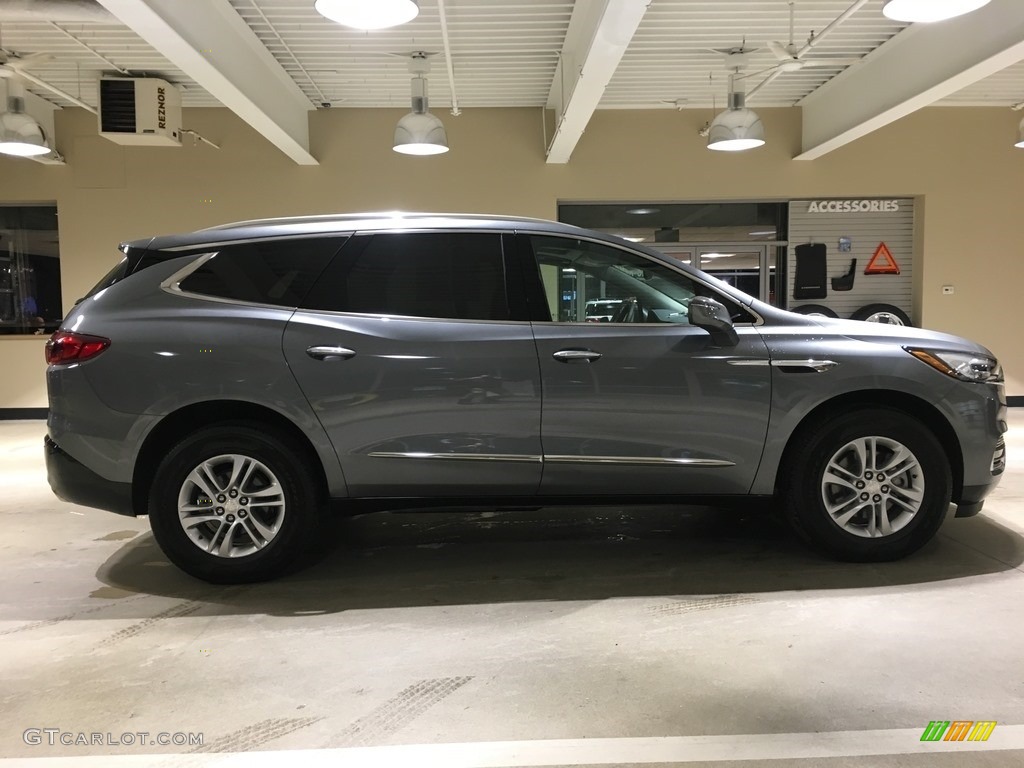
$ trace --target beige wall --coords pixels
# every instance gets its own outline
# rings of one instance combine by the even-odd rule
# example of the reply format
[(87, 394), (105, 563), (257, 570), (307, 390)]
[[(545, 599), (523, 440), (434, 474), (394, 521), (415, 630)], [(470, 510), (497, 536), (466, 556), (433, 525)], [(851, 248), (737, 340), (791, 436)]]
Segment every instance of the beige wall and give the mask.
[[(66, 167), (45, 167), (27, 160), (0, 159), (0, 202), (58, 202), (64, 297), (67, 306), (116, 261), (118, 241), (254, 217), (391, 209), (487, 212), (555, 218), (557, 200), (698, 201), (724, 199), (789, 199), (815, 197), (916, 196), (919, 202), (916, 319), (928, 327), (969, 336), (993, 348), (1007, 367), (1009, 395), (1024, 395), (1024, 347), (1018, 310), (1024, 303), (1024, 226), (1020, 204), (1024, 190), (1024, 152), (1012, 148), (1017, 118), (1005, 109), (939, 108), (924, 110), (812, 163), (792, 161), (800, 145), (800, 112), (795, 109), (763, 110), (770, 144), (753, 152), (730, 156), (705, 150), (696, 130), (710, 115), (704, 111), (602, 111), (595, 115), (568, 165), (546, 166), (539, 109), (467, 110), (459, 119), (444, 115), (452, 151), (446, 156), (410, 159), (390, 151), (390, 137), (401, 110), (330, 110), (311, 114), (312, 153), (322, 161), (319, 167), (297, 167), (226, 109), (185, 110), (185, 124), (223, 147), (218, 151), (203, 145), (169, 149), (122, 148), (96, 136), (95, 117), (77, 109), (58, 113), (58, 146), (69, 162)], [(0, 339), (0, 408), (45, 406), (41, 339)], [(954, 284), (954, 296), (940, 295), (944, 284)]]

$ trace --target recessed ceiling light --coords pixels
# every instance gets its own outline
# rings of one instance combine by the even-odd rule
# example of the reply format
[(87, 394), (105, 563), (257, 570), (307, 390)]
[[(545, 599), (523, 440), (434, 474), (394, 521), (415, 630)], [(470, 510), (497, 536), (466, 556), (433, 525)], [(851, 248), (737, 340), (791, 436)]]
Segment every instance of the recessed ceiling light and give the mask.
[(626, 214), (641, 215), (645, 215), (652, 214), (660, 212), (660, 208), (646, 207), (639, 207), (637, 208), (627, 209)]
[(936, 22), (962, 15), (976, 10), (988, 4), (991, 0), (888, 0), (883, 8), (883, 14), (892, 20), (907, 22)]

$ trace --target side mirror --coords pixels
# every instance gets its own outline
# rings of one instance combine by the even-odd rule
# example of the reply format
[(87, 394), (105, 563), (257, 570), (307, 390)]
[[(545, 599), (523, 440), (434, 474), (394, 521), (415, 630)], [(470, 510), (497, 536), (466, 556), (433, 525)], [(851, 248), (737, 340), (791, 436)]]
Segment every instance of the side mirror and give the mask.
[(728, 311), (724, 305), (714, 299), (699, 296), (692, 299), (688, 308), (690, 324), (705, 330), (710, 334), (715, 344), (722, 347), (729, 347), (737, 345), (739, 340)]

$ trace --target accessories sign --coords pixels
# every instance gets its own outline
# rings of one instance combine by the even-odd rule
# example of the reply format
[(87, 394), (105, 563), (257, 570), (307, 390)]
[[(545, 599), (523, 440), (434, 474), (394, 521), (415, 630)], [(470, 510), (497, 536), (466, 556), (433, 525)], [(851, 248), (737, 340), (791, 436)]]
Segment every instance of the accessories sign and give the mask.
[(813, 201), (809, 204), (808, 213), (847, 213), (870, 212), (899, 212), (899, 200), (891, 199), (889, 200), (829, 200)]

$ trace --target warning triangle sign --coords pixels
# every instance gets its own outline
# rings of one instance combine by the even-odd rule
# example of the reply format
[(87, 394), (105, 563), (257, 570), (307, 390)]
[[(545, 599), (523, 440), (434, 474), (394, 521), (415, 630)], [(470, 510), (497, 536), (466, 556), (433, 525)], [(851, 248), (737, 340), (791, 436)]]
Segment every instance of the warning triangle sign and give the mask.
[(875, 252), (864, 271), (864, 275), (881, 274), (900, 274), (900, 268), (886, 244), (882, 241)]

